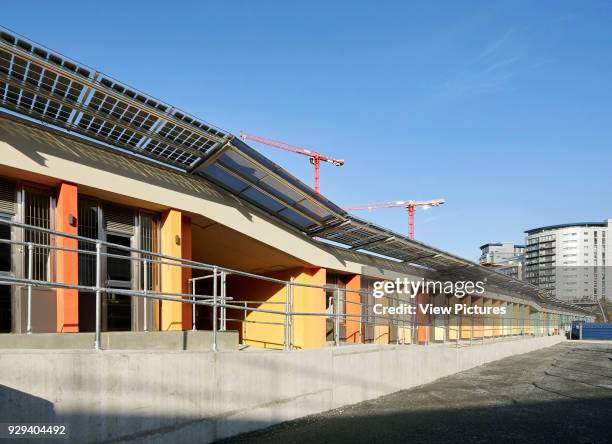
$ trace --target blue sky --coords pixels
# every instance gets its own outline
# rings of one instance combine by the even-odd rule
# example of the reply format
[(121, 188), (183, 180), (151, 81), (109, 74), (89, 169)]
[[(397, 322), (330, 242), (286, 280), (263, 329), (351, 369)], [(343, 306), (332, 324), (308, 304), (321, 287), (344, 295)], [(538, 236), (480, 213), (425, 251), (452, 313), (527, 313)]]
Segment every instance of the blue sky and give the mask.
[[(486, 1), (410, 2), (398, 1), (235, 2), (143, 2), (138, 6), (126, 1), (89, 4), (85, 2), (15, 2), (3, 5), (1, 22), (5, 26), (232, 132), (246, 131), (312, 148), (347, 161), (345, 167), (322, 166), (322, 192), (341, 206), (404, 199), (446, 198), (447, 205), (416, 213), (416, 239), (475, 260), (480, 244), (504, 240), (523, 241), (523, 230), (539, 226), (577, 221), (599, 221), (612, 216), (612, 1)], [(310, 185), (313, 171), (306, 158), (263, 146), (254, 146)], [(407, 231), (407, 217), (403, 209), (387, 209), (357, 214), (400, 232)]]

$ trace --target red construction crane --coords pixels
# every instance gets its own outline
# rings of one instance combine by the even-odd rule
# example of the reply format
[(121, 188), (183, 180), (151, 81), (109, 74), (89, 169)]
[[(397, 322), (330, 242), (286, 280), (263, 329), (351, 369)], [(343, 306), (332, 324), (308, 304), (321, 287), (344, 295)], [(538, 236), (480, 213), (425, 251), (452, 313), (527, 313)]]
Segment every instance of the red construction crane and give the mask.
[(441, 205), (445, 203), (445, 199), (434, 199), (436, 200), (422, 201), (411, 201), (413, 200), (391, 202), (379, 203), (346, 208), (346, 210), (369, 210), (383, 208), (394, 208), (403, 207), (407, 209), (409, 218), (409, 230), (408, 234), (410, 239), (414, 239), (414, 216), (416, 207), (420, 206), (427, 208)]
[(323, 161), (331, 164), (335, 166), (340, 166), (344, 165), (344, 160), (334, 159), (315, 151), (280, 141), (271, 140), (266, 138), (241, 132), (240, 137), (244, 140), (249, 140), (274, 147), (291, 152), (309, 157), (311, 163), (314, 167), (314, 188), (317, 193), (319, 193), (320, 185), (320, 162)]

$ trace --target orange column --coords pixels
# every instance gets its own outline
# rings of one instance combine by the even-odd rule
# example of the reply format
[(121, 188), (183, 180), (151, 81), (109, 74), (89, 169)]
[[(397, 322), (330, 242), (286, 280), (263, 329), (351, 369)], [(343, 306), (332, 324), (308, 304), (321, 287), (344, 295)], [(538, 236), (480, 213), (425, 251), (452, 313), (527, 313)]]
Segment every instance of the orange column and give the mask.
[(419, 306), (421, 305), (423, 306), (429, 302), (429, 295), (425, 293), (421, 293), (416, 296), (417, 308), (417, 313), (416, 317), (417, 325), (417, 341), (420, 343), (426, 343), (430, 341), (430, 336), (429, 315), (423, 314)]
[(352, 292), (347, 290), (355, 290), (357, 291), (361, 289), (361, 275), (354, 275), (348, 279), (346, 283), (345, 308), (347, 317), (346, 320), (346, 342), (351, 343), (361, 343), (362, 339), (360, 335), (360, 327), (361, 319), (357, 316), (361, 316), (361, 294), (357, 292)]
[[(181, 221), (181, 258), (191, 260), (192, 258), (192, 231), (191, 218), (183, 215)], [(192, 327), (192, 304), (182, 304), (182, 326), (183, 330), (190, 330)], [(192, 269), (187, 267), (182, 267), (182, 294), (191, 293), (191, 287), (189, 281), (192, 276)]]
[[(55, 226), (57, 231), (73, 235), (78, 235), (77, 215), (78, 211), (78, 200), (77, 185), (62, 182), (57, 188), (57, 202), (55, 216)], [(79, 332), (78, 315), (78, 289), (56, 289), (57, 304), (56, 317), (56, 326), (57, 332)], [(78, 254), (74, 252), (57, 250), (55, 254), (56, 260), (56, 282), (61, 283), (78, 285)], [(78, 249), (78, 240), (58, 236), (56, 240), (56, 246), (63, 248)]]

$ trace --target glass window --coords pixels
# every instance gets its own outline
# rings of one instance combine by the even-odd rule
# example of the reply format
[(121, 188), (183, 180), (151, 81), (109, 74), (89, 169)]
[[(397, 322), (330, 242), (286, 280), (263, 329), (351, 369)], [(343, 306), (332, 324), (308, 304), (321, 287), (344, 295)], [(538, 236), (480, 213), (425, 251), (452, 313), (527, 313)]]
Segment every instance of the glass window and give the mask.
[[(0, 243), (0, 272), (12, 272), (12, 263), (11, 244), (5, 243)], [(10, 240), (11, 236), (11, 226), (4, 224), (0, 224), (0, 239)]]
[[(24, 223), (33, 226), (48, 229), (50, 228), (50, 196), (48, 192), (32, 189), (25, 189), (24, 196)], [(38, 280), (47, 280), (49, 269), (49, 249), (42, 246), (35, 246), (33, 253), (33, 279)], [(36, 230), (30, 230), (26, 229), (24, 233), (24, 238), (25, 242), (30, 242), (41, 245), (49, 245), (49, 234)], [(26, 251), (25, 258), (25, 274), (27, 277), (28, 263), (28, 255)]]
[[(118, 257), (111, 257), (110, 255), (107, 259), (107, 279), (114, 281), (131, 281), (131, 260)], [(127, 247), (131, 247), (131, 239), (129, 236), (107, 233), (107, 242), (115, 244), (122, 245)], [(107, 254), (122, 256), (129, 258), (130, 256), (130, 251), (124, 249), (112, 247), (107, 247)]]

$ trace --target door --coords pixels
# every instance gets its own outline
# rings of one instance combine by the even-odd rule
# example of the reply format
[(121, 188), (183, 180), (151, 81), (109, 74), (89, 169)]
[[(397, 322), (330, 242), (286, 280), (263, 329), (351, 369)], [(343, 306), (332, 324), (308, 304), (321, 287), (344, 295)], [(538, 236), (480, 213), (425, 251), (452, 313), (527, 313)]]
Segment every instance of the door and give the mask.
[[(0, 285), (0, 333), (10, 333), (12, 329), (12, 307), (11, 286), (7, 285)], [(11, 244), (5, 243), (0, 243), (0, 281), (3, 276), (12, 276), (12, 249)], [(11, 240), (11, 228), (9, 225), (0, 223), (0, 240)], [(6, 215), (0, 213), (0, 219), (7, 221), (11, 219)]]

